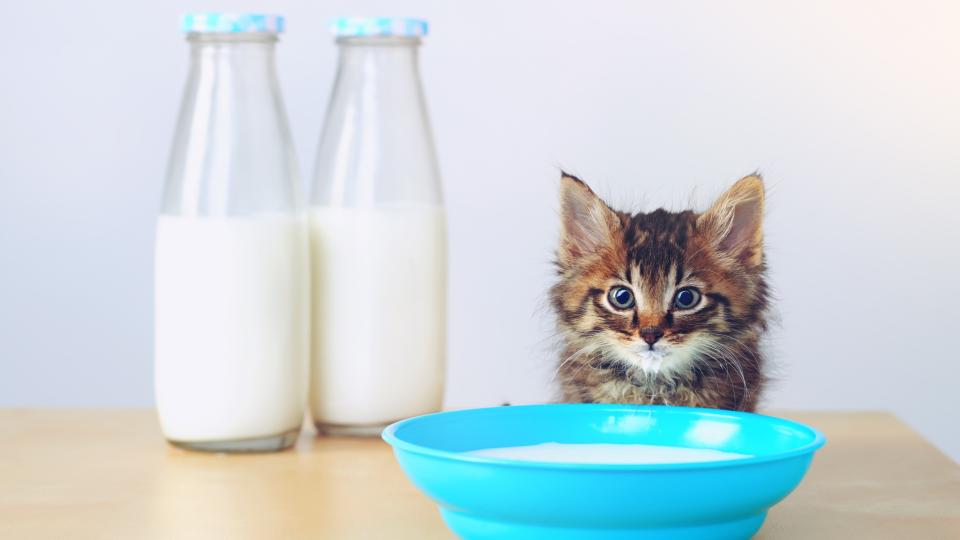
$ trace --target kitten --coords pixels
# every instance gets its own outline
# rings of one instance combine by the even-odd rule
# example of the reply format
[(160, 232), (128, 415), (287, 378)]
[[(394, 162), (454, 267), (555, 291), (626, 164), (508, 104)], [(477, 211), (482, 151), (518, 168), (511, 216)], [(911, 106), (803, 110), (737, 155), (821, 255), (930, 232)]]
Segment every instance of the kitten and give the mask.
[(581, 180), (564, 172), (561, 182), (562, 233), (555, 263), (560, 277), (550, 292), (564, 349), (557, 371), (564, 402), (664, 404), (754, 411), (766, 380), (759, 341), (766, 328), (767, 289), (762, 241), (763, 181), (757, 174), (740, 179), (702, 214), (688, 210), (676, 213), (660, 209), (647, 213), (631, 214), (612, 210)]

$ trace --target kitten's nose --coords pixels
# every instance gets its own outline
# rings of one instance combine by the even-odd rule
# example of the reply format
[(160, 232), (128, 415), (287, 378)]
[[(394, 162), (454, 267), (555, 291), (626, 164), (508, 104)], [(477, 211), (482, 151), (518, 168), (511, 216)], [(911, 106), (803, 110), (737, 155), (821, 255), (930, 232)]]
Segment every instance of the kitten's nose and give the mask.
[(642, 338), (648, 345), (652, 345), (658, 341), (662, 337), (664, 333), (662, 329), (658, 327), (645, 327), (640, 329), (640, 335)]

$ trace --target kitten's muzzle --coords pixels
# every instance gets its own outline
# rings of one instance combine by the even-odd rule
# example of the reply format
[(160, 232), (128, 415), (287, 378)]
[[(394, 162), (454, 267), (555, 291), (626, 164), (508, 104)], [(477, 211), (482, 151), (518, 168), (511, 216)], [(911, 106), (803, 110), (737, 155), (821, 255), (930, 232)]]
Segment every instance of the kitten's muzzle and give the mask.
[(645, 327), (640, 329), (640, 336), (648, 345), (652, 346), (664, 335), (664, 331), (658, 327)]

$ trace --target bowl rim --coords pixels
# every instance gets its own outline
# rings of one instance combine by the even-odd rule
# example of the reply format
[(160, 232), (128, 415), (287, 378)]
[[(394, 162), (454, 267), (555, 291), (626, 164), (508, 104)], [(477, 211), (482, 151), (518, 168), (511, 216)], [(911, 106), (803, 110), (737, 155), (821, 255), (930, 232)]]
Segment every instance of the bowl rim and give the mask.
[(774, 454), (697, 462), (653, 463), (593, 463), (536, 461), (474, 455), (463, 452), (444, 450), (421, 445), (397, 438), (396, 431), (406, 425), (428, 418), (443, 415), (472, 414), (476, 412), (503, 409), (503, 406), (472, 408), (444, 411), (416, 416), (392, 423), (383, 430), (380, 437), (397, 451), (402, 451), (460, 462), (499, 466), (546, 469), (631, 471), (638, 470), (684, 470), (750, 466), (756, 464), (787, 460), (801, 455), (812, 454), (826, 443), (826, 437), (818, 430), (799, 422), (769, 415), (731, 410), (659, 405), (633, 404), (597, 404), (578, 403), (574, 404), (544, 404), (510, 405), (509, 409), (532, 408), (580, 408), (614, 412), (646, 410), (670, 411), (670, 413), (695, 413), (706, 416), (743, 418), (758, 417), (809, 433), (813, 437), (810, 442), (794, 449)]

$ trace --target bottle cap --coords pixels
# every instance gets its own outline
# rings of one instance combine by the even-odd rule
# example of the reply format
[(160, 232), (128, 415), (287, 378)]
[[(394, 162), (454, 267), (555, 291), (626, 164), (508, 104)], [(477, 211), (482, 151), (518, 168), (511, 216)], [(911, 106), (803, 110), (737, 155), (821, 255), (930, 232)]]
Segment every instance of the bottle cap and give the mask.
[(283, 16), (277, 15), (250, 13), (190, 13), (185, 15), (182, 20), (182, 28), (184, 32), (193, 33), (246, 33), (250, 32), (279, 33), (284, 31), (285, 22)]
[(421, 19), (398, 17), (339, 17), (334, 19), (331, 24), (331, 31), (337, 37), (357, 37), (380, 36), (413, 37), (420, 37), (428, 34), (428, 22)]

